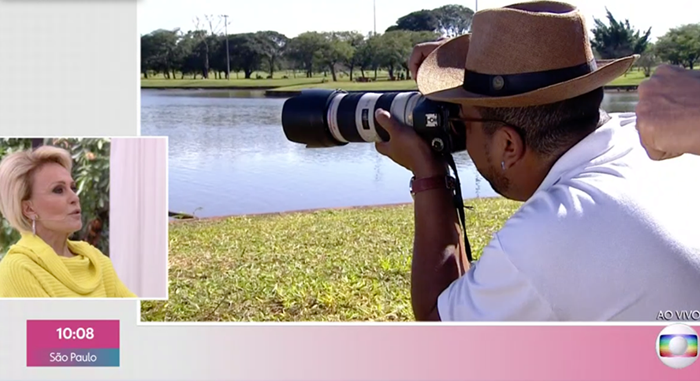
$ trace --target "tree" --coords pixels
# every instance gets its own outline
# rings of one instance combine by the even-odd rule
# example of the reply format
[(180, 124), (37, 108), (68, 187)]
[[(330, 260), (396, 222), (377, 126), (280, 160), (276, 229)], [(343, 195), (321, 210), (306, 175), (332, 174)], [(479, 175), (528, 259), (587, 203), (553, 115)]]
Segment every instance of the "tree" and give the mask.
[[(170, 78), (174, 68), (176, 59), (178, 42), (180, 38), (180, 29), (168, 30), (160, 29), (141, 37), (142, 45), (142, 58), (145, 62), (147, 70), (163, 73), (166, 78)], [(142, 62), (142, 72), (144, 69), (144, 62)]]
[(190, 74), (196, 76), (196, 74), (204, 64), (201, 59), (198, 49), (199, 41), (199, 33), (202, 31), (189, 31), (183, 35), (178, 42), (174, 62), (174, 66), (175, 70), (179, 71), (181, 75), (181, 79)]
[(454, 37), (465, 34), (470, 30), (474, 12), (470, 8), (455, 4), (451, 4), (437, 8), (432, 11), (438, 23), (438, 32), (447, 37)]
[(367, 38), (361, 46), (357, 48), (355, 56), (356, 61), (361, 71), (362, 77), (367, 77), (365, 74), (365, 70), (374, 70), (375, 74), (373, 79), (377, 80), (377, 72), (380, 66), (379, 53), (381, 50), (381, 35), (374, 34)]
[(140, 64), (141, 72), (145, 78), (149, 78), (149, 73), (156, 65), (158, 51), (159, 47), (153, 36), (150, 34), (146, 35), (142, 35), (140, 39), (140, 44), (141, 54)]
[[(230, 62), (231, 69), (236, 72), (243, 71), (246, 79), (251, 78), (251, 74), (255, 71), (260, 69), (262, 61), (265, 56), (264, 43), (260, 36), (252, 33), (245, 33), (227, 36), (229, 40)], [(220, 49), (224, 51), (219, 56), (219, 60), (223, 59), (225, 64), (226, 50), (226, 45), (222, 44)]]
[(621, 22), (617, 21), (613, 16), (610, 11), (606, 9), (609, 26), (604, 24), (601, 20), (594, 18), (595, 26), (592, 30), (593, 36), (591, 43), (592, 47), (596, 50), (602, 59), (612, 59), (619, 58), (635, 54), (641, 54), (646, 50), (652, 28), (648, 29), (645, 33), (641, 34), (639, 30), (634, 30), (631, 26), (628, 20)]
[(389, 27), (386, 32), (390, 32), (399, 30), (416, 31), (436, 31), (440, 26), (438, 19), (433, 11), (424, 9), (424, 10), (415, 11), (403, 16), (397, 20), (396, 25)]
[[(195, 26), (195, 30), (196, 34), (193, 36), (200, 42), (195, 49), (199, 58), (201, 66), (200, 69), (203, 78), (209, 79), (210, 61), (219, 47), (218, 44), (219, 41), (218, 36), (221, 26), (222, 21), (222, 17), (216, 17), (212, 15), (205, 15), (203, 20), (198, 17), (194, 18), (193, 22)], [(208, 31), (203, 27), (208, 26)]]
[(255, 34), (261, 42), (261, 50), (264, 57), (264, 62), (267, 68), (269, 74), (269, 78), (273, 78), (275, 69), (279, 66), (280, 62), (279, 62), (284, 52), (289, 40), (285, 35), (274, 31), (262, 31)]
[(694, 67), (700, 58), (700, 23), (696, 24), (688, 24), (672, 29), (663, 36), (659, 38), (655, 46), (655, 52), (661, 59), (674, 65), (680, 65), (686, 68), (694, 69)]
[(320, 49), (316, 53), (315, 57), (322, 67), (328, 68), (331, 73), (332, 79), (335, 83), (337, 79), (336, 65), (342, 62), (346, 62), (353, 56), (354, 50), (348, 41), (344, 40), (338, 32), (323, 33), (324, 39)]
[[(408, 32), (405, 38), (407, 38), (412, 51), (412, 47), (416, 45), (424, 42), (431, 41), (435, 40), (438, 36), (439, 33), (433, 32), (421, 31), (423, 32)], [(410, 52), (409, 50), (404, 60), (400, 62), (401, 66), (407, 74), (407, 79), (411, 79), (410, 76), (410, 71), (408, 65), (408, 58), (410, 58)]]
[(423, 9), (418, 11), (412, 12), (398, 19), (395, 25), (388, 28), (385, 32), (391, 32), (400, 30), (409, 31), (417, 31), (436, 32), (447, 37), (453, 37), (467, 33), (471, 27), (474, 11), (467, 7), (456, 4), (451, 4), (430, 10)]
[(345, 58), (341, 63), (348, 67), (349, 73), (349, 80), (352, 81), (353, 79), (353, 73), (355, 69), (360, 63), (361, 56), (358, 52), (367, 42), (363, 34), (353, 31), (348, 32), (338, 32), (337, 35), (341, 40), (345, 42), (349, 45), (351, 49), (351, 54)]
[(325, 37), (317, 32), (305, 32), (292, 39), (289, 43), (287, 51), (288, 56), (293, 62), (295, 66), (304, 70), (308, 78), (312, 78), (314, 69), (317, 65), (316, 54), (325, 45)]
[(403, 68), (410, 55), (414, 45), (412, 44), (411, 37), (412, 32), (403, 30), (398, 30), (385, 33), (379, 39), (379, 47), (377, 57), (380, 65), (388, 70), (390, 78), (393, 79), (395, 69)]
[(653, 44), (649, 44), (646, 51), (642, 53), (640, 57), (635, 64), (637, 66), (643, 69), (645, 77), (650, 77), (652, 69), (659, 64), (659, 59), (656, 53), (656, 49)]

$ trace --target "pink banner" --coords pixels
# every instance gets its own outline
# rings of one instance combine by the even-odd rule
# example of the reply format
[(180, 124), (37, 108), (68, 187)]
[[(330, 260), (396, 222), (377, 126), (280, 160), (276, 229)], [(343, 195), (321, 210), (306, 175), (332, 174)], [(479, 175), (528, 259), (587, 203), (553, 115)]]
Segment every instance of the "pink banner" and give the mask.
[(119, 320), (71, 320), (67, 321), (55, 320), (27, 320), (27, 349), (28, 353), (36, 349), (63, 349), (86, 348), (101, 348), (106, 349), (115, 348), (119, 348), (120, 341), (119, 324)]
[[(205, 356), (215, 363), (225, 360), (232, 365), (230, 376), (239, 379), (296, 380), (432, 380), (538, 380), (542, 381), (591, 380), (669, 381), (678, 380), (700, 380), (700, 361), (681, 369), (675, 369), (664, 364), (660, 358), (659, 340), (664, 326), (383, 326), (272, 326), (200, 327), (198, 333), (217, 331), (216, 338), (207, 336), (201, 339), (211, 343)], [(680, 356), (697, 355), (691, 347), (676, 349)], [(224, 347), (213, 343), (230, 342)], [(191, 327), (176, 327), (187, 331)]]

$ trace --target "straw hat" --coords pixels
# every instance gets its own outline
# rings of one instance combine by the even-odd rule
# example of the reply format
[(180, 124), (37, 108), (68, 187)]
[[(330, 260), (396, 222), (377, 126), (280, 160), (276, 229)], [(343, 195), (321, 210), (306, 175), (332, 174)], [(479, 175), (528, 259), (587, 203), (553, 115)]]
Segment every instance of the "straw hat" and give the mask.
[(419, 91), (428, 98), (437, 101), (487, 107), (524, 107), (552, 103), (582, 95), (606, 84), (625, 73), (639, 56), (635, 55), (609, 61), (597, 67), (590, 44), (584, 17), (576, 7), (566, 3), (547, 1), (537, 1), (511, 5), (506, 7), (480, 11), (474, 15), (471, 34), (456, 37), (442, 44), (425, 59), (418, 71), (417, 82)]

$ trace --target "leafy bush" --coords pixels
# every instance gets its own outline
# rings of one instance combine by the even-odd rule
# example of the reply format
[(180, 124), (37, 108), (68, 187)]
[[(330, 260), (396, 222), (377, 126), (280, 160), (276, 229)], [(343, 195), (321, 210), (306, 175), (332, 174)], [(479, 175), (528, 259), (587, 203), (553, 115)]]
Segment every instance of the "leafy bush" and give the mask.
[[(77, 187), (81, 205), (83, 222), (83, 228), (69, 237), (74, 240), (80, 240), (88, 242), (100, 249), (105, 255), (109, 255), (109, 174), (110, 144), (109, 139), (70, 139), (58, 138), (36, 139), (12, 139), (0, 139), (0, 158), (20, 150), (27, 150), (40, 145), (51, 145), (63, 148), (71, 152), (73, 160), (73, 168), (72, 175)], [(14, 230), (4, 218), (0, 218), (0, 258), (19, 238), (19, 233)]]

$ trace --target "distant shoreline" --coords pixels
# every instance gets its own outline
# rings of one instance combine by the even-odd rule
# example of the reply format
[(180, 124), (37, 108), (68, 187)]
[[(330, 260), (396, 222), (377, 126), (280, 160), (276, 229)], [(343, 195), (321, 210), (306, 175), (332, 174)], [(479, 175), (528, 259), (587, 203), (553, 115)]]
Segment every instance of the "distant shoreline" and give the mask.
[(230, 90), (253, 91), (267, 91), (274, 90), (280, 87), (264, 87), (242, 86), (237, 86), (232, 86), (141, 86), (141, 90)]
[[(263, 92), (266, 97), (287, 98), (301, 94), (302, 90), (327, 87), (320, 87), (310, 86), (304, 89), (285, 90), (284, 87), (261, 87), (239, 86), (141, 86), (141, 90), (156, 90), (163, 91), (167, 90), (206, 91), (218, 90), (237, 91), (258, 91)], [(611, 85), (603, 87), (606, 92), (636, 92), (639, 85)], [(344, 90), (350, 93), (365, 92), (375, 92), (379, 93), (392, 92), (396, 92), (417, 91), (417, 89), (377, 89), (369, 88), (365, 90)], [(337, 87), (342, 90), (342, 86)]]
[[(414, 204), (412, 202), (399, 202), (395, 203), (389, 203), (365, 205), (346, 206), (313, 208), (272, 212), (247, 213), (218, 216), (199, 217), (187, 215), (191, 218), (174, 219), (169, 221), (171, 223), (185, 223), (197, 221), (201, 222), (212, 221), (219, 221), (234, 218), (260, 218), (289, 215), (292, 214), (305, 214), (323, 212), (343, 211), (352, 210), (365, 210), (391, 208), (403, 207)], [(467, 198), (463, 200), (466, 208), (470, 207), (469, 203), (481, 199), (497, 199), (503, 196), (483, 196)]]
[[(279, 90), (271, 89), (265, 91), (265, 97), (272, 97), (287, 98), (295, 96), (301, 94), (301, 90)], [(604, 86), (604, 91), (609, 92), (631, 92), (636, 93), (637, 91), (638, 85), (621, 85), (617, 86)], [(348, 93), (367, 92), (372, 92), (381, 93), (390, 92), (413, 91), (418, 91), (416, 90), (379, 90), (369, 89), (367, 90), (347, 90)]]
[(187, 215), (189, 218), (183, 218), (170, 220), (169, 223), (185, 223), (197, 221), (201, 222), (212, 221), (219, 221), (234, 218), (260, 218), (276, 216), (280, 216), (294, 214), (304, 214), (328, 211), (357, 210), (363, 210), (379, 208), (385, 208), (400, 207), (413, 204), (409, 202), (400, 202), (396, 203), (389, 203), (373, 205), (344, 206), (323, 208), (325, 207), (273, 212), (248, 213), (217, 216), (199, 217)]
[[(268, 79), (259, 74), (248, 78), (237, 77), (228, 79), (218, 77), (206, 79), (198, 78), (179, 78), (175, 77), (165, 78), (159, 75), (147, 77), (141, 76), (140, 81), (140, 89), (146, 90), (211, 91), (248, 91), (261, 92), (266, 97), (289, 97), (297, 95), (304, 89), (341, 89), (348, 92), (398, 92), (417, 91), (417, 83), (412, 79), (404, 79), (392, 80), (385, 73), (375, 74), (374, 78), (369, 72), (363, 73), (368, 75), (349, 77), (341, 74), (334, 82), (329, 77), (318, 75), (308, 77), (304, 75), (293, 75), (288, 72), (277, 72), (277, 77), (271, 79), (267, 73), (263, 73)], [(640, 84), (649, 79), (645, 72), (641, 70), (631, 70), (607, 84), (603, 89), (607, 92), (636, 92)]]

